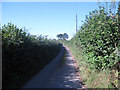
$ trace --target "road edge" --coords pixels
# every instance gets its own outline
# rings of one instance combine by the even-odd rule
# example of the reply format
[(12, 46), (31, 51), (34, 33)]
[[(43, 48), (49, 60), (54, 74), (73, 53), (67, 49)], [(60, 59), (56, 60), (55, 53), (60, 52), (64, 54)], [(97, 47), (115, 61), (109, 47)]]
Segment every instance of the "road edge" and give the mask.
[(60, 62), (62, 59), (63, 58), (65, 49), (63, 45), (61, 45), (61, 49), (57, 56), (48, 64), (41, 70), (40, 71), (40, 72), (27, 82), (22, 88), (45, 88), (45, 84), (44, 84), (49, 76), (51, 75), (49, 74), (53, 74), (52, 73), (56, 67), (57, 66), (61, 63)]

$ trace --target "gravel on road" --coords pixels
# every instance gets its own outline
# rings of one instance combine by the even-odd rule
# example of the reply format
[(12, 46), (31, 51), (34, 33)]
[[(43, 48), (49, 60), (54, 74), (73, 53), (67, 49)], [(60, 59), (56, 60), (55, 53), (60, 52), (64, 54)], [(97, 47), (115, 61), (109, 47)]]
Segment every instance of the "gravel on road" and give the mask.
[(80, 77), (78, 73), (78, 69), (76, 65), (76, 62), (72, 56), (70, 51), (68, 47), (64, 47), (66, 48), (65, 56), (63, 60), (61, 62), (60, 66), (56, 69), (55, 70), (53, 74), (52, 72), (52, 74), (48, 81), (46, 85), (47, 88), (84, 88), (82, 85), (82, 83), (80, 79)]
[(43, 73), (42, 71), (42, 74), (40, 74), (41, 72), (39, 73), (28, 82), (23, 88), (78, 88), (85, 89), (85, 88), (82, 84), (82, 82), (78, 71), (79, 69), (77, 64), (68, 47), (62, 47), (65, 48), (65, 52), (64, 57), (61, 61), (60, 59), (59, 65), (58, 63), (57, 66), (53, 68), (54, 70), (50, 73), (48, 73), (50, 74), (46, 76), (48, 77), (43, 78), (41, 78), (45, 76), (47, 71), (50, 70), (52, 63), (48, 66), (51, 66), (45, 69), (42, 70), (46, 73)]

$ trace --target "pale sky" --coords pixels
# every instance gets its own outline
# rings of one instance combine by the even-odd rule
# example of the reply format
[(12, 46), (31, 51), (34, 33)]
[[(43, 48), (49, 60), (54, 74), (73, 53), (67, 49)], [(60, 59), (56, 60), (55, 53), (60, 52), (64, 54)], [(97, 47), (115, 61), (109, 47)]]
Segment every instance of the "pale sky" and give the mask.
[(68, 34), (70, 38), (69, 39), (75, 35), (76, 25), (76, 15), (77, 13), (78, 21), (78, 28), (77, 26), (78, 30), (82, 24), (82, 20), (83, 22), (85, 20), (85, 16), (89, 14), (89, 12), (99, 8), (98, 7), (97, 2), (6, 2), (3, 0), (4, 2), (2, 2), (2, 25), (4, 24), (8, 24), (6, 23), (11, 22), (21, 28), (26, 27), (27, 30), (28, 28), (28, 32), (32, 33), (30, 34), (41, 35), (48, 35), (50, 39), (51, 38), (56, 38), (56, 35), (59, 34), (67, 33)]

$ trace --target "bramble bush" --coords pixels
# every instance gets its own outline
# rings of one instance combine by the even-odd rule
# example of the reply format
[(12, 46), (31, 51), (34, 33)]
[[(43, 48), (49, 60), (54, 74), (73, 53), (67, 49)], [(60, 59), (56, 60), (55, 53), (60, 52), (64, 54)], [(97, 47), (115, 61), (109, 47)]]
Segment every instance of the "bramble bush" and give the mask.
[(1, 30), (2, 34), (2, 58), (3, 82), (3, 88), (19, 88), (25, 84), (30, 78), (36, 74), (47, 64), (59, 53), (61, 47), (60, 43), (55, 40), (51, 40), (44, 36), (37, 36), (28, 34), (26, 30), (25, 29), (21, 29), (17, 28), (14, 24), (8, 23), (8, 25), (6, 25), (2, 26)]

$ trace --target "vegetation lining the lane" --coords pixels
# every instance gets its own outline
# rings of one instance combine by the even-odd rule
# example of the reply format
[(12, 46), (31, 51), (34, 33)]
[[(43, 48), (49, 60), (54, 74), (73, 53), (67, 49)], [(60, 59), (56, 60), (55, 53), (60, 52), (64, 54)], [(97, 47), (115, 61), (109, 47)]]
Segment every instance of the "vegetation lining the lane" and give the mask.
[(14, 24), (8, 23), (8, 25), (6, 25), (2, 26), (1, 33), (2, 31), (2, 59), (3, 81), (2, 79), (3, 83), (2, 84), (3, 88), (19, 88), (21, 87), (30, 79), (36, 74), (47, 64), (58, 54), (61, 48), (61, 46), (59, 42), (55, 40), (46, 39), (48, 38), (41, 35), (37, 37), (38, 36), (28, 34), (25, 29), (21, 29), (17, 28)]
[(74, 43), (74, 39), (73, 39), (69, 41), (62, 41), (64, 44), (65, 45), (69, 47), (71, 51), (75, 58), (75, 60), (77, 60), (79, 67), (79, 71), (81, 79), (82, 77), (83, 83), (84, 84), (85, 84), (87, 88), (114, 88), (115, 85), (115, 88), (118, 84), (117, 78), (118, 76), (118, 72), (115, 70), (109, 70), (108, 68), (103, 70), (99, 70), (94, 68), (89, 68), (90, 65), (89, 64), (85, 58), (83, 52), (82, 54), (82, 49), (84, 48), (77, 47)]
[[(119, 16), (118, 12), (120, 12), (119, 8), (116, 14), (114, 11), (114, 7), (113, 10), (112, 8), (114, 5), (114, 1), (111, 5), (109, 10), (106, 10), (104, 5), (102, 6), (101, 4), (99, 7), (99, 11), (97, 10), (95, 10), (89, 13), (89, 16), (87, 15), (84, 23), (76, 34), (70, 41), (66, 41), (64, 40), (62, 41), (63, 43), (71, 48), (71, 50), (75, 56), (79, 63), (81, 78), (82, 76), (83, 80), (89, 89), (90, 88), (105, 88), (118, 87), (118, 69), (120, 61), (120, 59), (119, 54), (116, 54), (116, 52), (119, 52), (120, 46), (120, 41), (119, 20)], [(120, 4), (118, 7), (120, 8)]]

